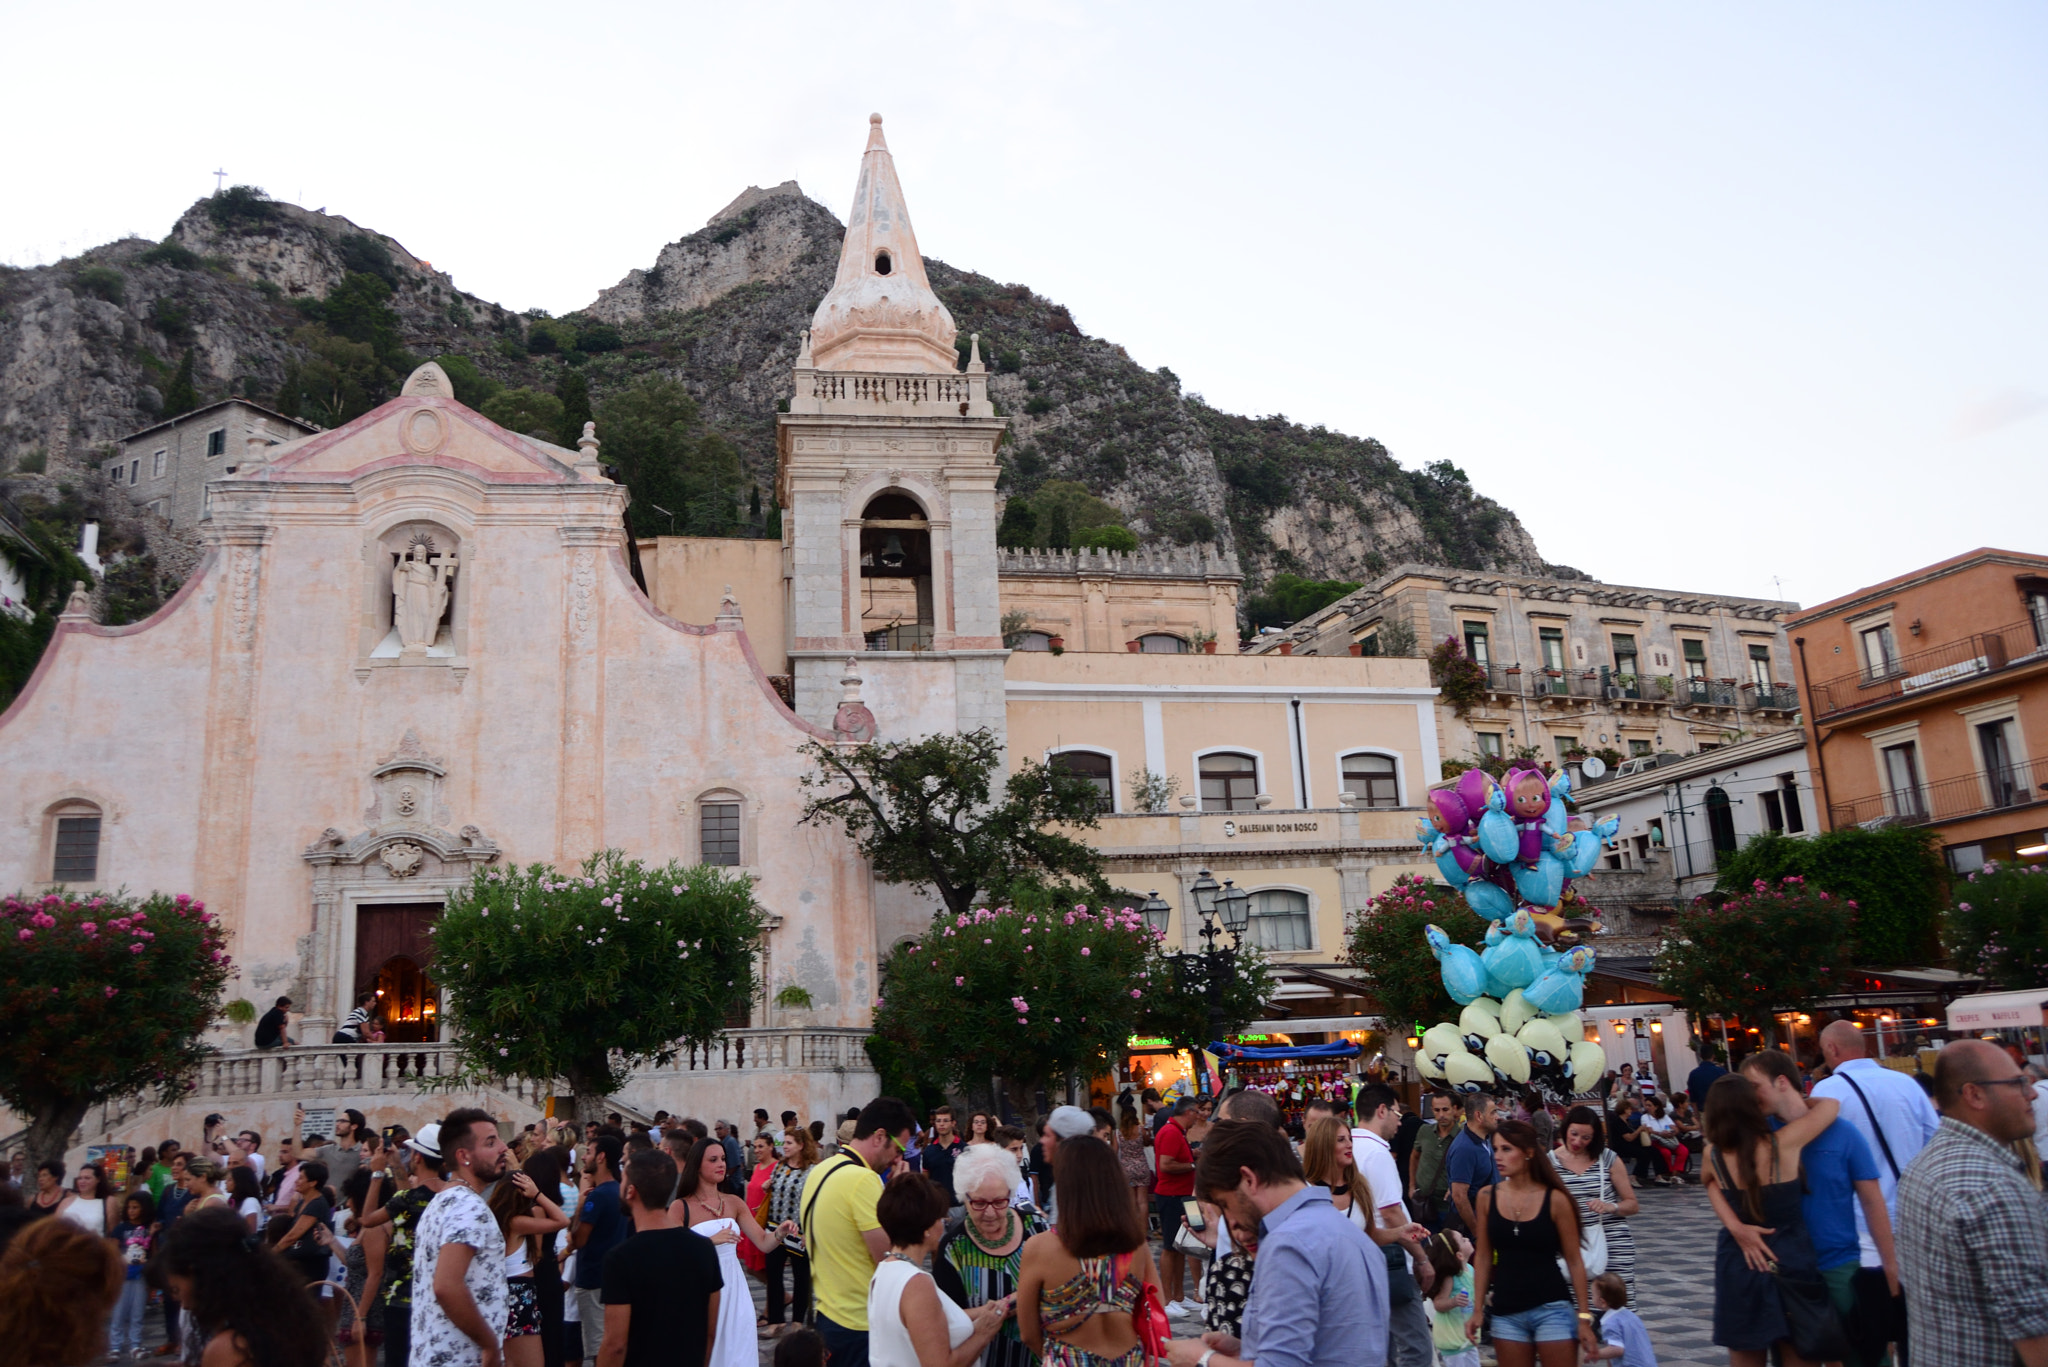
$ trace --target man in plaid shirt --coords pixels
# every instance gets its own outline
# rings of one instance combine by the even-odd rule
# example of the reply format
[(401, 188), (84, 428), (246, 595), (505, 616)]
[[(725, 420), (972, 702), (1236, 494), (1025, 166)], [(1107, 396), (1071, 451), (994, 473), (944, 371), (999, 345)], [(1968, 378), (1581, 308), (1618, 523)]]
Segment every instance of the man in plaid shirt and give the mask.
[(1935, 1073), (1936, 1101), (1944, 1115), (1938, 1132), (1907, 1168), (1898, 1186), (1899, 1253), (1907, 1305), (1911, 1353), (1916, 1361), (1952, 1367), (2048, 1367), (2048, 1199), (2030, 1183), (2012, 1141), (2033, 1135), (2032, 1085), (2006, 1053), (1981, 1040), (1960, 1040), (1941, 1050)]

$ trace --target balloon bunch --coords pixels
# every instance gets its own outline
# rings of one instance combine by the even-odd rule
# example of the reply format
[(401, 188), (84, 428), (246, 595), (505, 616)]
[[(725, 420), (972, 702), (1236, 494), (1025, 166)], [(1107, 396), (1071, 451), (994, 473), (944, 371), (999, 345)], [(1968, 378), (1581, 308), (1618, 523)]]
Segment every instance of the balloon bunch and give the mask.
[(1424, 1077), (1462, 1091), (1486, 1090), (1497, 1084), (1533, 1085), (1552, 1100), (1561, 1100), (1592, 1086), (1606, 1066), (1601, 1045), (1584, 1040), (1578, 1010), (1595, 957), (1591, 948), (1568, 948), (1585, 922), (1568, 921), (1558, 909), (1577, 901), (1570, 881), (1591, 874), (1604, 842), (1618, 830), (1617, 818), (1575, 830), (1566, 809), (1570, 776), (1550, 777), (1537, 768), (1517, 767), (1498, 783), (1481, 769), (1466, 770), (1453, 787), (1428, 794), (1429, 821), (1417, 832), (1447, 882), (1461, 890), (1473, 911), (1490, 922), (1482, 953), (1453, 942), (1437, 925), (1426, 928), (1427, 941), (1440, 962), (1445, 990), (1464, 1009), (1458, 1023), (1442, 1022), (1426, 1031), (1416, 1065)]

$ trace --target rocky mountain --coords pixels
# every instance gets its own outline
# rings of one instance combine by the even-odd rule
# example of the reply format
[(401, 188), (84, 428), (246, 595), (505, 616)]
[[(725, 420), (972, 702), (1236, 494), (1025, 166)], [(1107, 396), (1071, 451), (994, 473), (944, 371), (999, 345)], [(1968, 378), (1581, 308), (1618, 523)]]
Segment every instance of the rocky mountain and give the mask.
[[(0, 485), (18, 499), (66, 496), (91, 510), (96, 455), (117, 438), (162, 416), (167, 397), (205, 402), (232, 392), (292, 406), (313, 366), (350, 366), (354, 411), (389, 395), (412, 357), (466, 356), (483, 383), (560, 393), (569, 367), (583, 379), (591, 404), (650, 375), (679, 380), (738, 449), (746, 479), (772, 490), (775, 408), (787, 395), (799, 335), (833, 278), (843, 225), (791, 182), (746, 194), (566, 320), (519, 315), (456, 288), (448, 274), (353, 221), (236, 190), (195, 203), (161, 243), (123, 239), (48, 267), (0, 270)], [(928, 274), (965, 337), (978, 332), (996, 400), (1014, 424), (1003, 454), (1006, 492), (1027, 496), (1048, 479), (1076, 480), (1117, 507), (1141, 540), (1184, 543), (1214, 540), (1238, 551), (1255, 583), (1284, 571), (1321, 579), (1358, 579), (1403, 560), (1532, 572), (1545, 568), (1532, 540), (1510, 510), (1476, 493), (1451, 465), (1406, 470), (1378, 442), (1269, 417), (1228, 415), (1183, 390), (1172, 371), (1141, 368), (1114, 342), (1084, 335), (1067, 309), (1029, 290), (933, 260)], [(349, 415), (335, 380), (332, 413)]]

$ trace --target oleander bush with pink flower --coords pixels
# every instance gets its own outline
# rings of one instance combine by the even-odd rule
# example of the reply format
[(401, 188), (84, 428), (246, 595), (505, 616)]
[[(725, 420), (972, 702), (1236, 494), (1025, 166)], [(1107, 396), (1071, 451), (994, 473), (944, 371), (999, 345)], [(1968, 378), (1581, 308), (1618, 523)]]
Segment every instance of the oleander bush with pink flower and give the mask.
[(222, 1013), (222, 998), (232, 970), (223, 930), (214, 914), (188, 895), (108, 893), (66, 894), (53, 891), (42, 895), (19, 893), (0, 899), (0, 1100), (30, 1120), (27, 1141), (31, 1162), (60, 1156), (91, 1105), (148, 1092), (167, 1104), (182, 1096), (202, 1059), (211, 1051), (202, 1038)]
[(2042, 866), (1992, 863), (1952, 884), (1951, 905), (1944, 919), (1943, 938), (1956, 970), (1979, 975), (1999, 989), (2020, 990), (2048, 986), (2048, 870)]
[(1425, 927), (1434, 923), (1454, 942), (1480, 948), (1488, 922), (1474, 914), (1455, 890), (1417, 875), (1404, 874), (1351, 917), (1347, 935), (1347, 960), (1364, 972), (1390, 1025), (1404, 1028), (1456, 1019), (1459, 1009), (1442, 985), (1441, 967), (1425, 940)]
[(1746, 893), (1715, 904), (1714, 897), (1700, 899), (1672, 922), (1654, 961), (1660, 987), (1676, 996), (1695, 1021), (1716, 1014), (1754, 1021), (1775, 1011), (1796, 1009), (1841, 991), (1855, 958), (1857, 902), (1828, 893), (1795, 874), (1772, 883), (1757, 879)]

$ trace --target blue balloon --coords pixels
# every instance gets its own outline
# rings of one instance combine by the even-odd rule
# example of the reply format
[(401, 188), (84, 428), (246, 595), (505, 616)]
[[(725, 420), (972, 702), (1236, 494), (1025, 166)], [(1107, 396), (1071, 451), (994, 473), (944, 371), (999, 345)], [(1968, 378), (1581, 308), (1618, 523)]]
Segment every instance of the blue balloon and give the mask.
[(1455, 845), (1449, 839), (1439, 838), (1430, 848), (1440, 873), (1449, 885), (1456, 888), (1463, 888), (1471, 876), (1459, 862)]
[(1583, 999), (1584, 982), (1595, 961), (1594, 951), (1587, 948), (1578, 948), (1558, 957), (1538, 979), (1523, 989), (1525, 999), (1544, 1015), (1564, 1014), (1578, 1009)]
[(1550, 790), (1552, 799), (1543, 819), (1543, 827), (1546, 833), (1553, 836), (1562, 835), (1567, 830), (1569, 818), (1565, 800), (1571, 792), (1569, 773), (1565, 772), (1552, 780)]
[(1513, 821), (1504, 810), (1504, 796), (1502, 790), (1496, 787), (1489, 793), (1487, 810), (1478, 823), (1478, 840), (1482, 853), (1497, 864), (1508, 865), (1518, 858), (1520, 851), (1520, 837)]
[(1561, 894), (1565, 877), (1565, 864), (1546, 849), (1538, 858), (1534, 866), (1517, 864), (1513, 870), (1513, 877), (1518, 891), (1525, 902), (1539, 907), (1550, 908), (1556, 905)]
[(1498, 922), (1514, 912), (1513, 899), (1506, 891), (1488, 880), (1475, 878), (1466, 883), (1463, 889), (1465, 898), (1474, 911), (1483, 918)]
[(1427, 942), (1440, 962), (1444, 987), (1451, 997), (1462, 1006), (1484, 995), (1486, 974), (1478, 954), (1469, 947), (1455, 943), (1436, 925), (1428, 925), (1425, 932)]
[(1488, 934), (1489, 947), (1480, 957), (1486, 973), (1486, 985), (1490, 996), (1504, 997), (1518, 987), (1525, 987), (1534, 982), (1542, 967), (1541, 949), (1535, 937), (1536, 925), (1533, 917), (1526, 911), (1518, 911), (1505, 923), (1497, 943), (1492, 932)]

